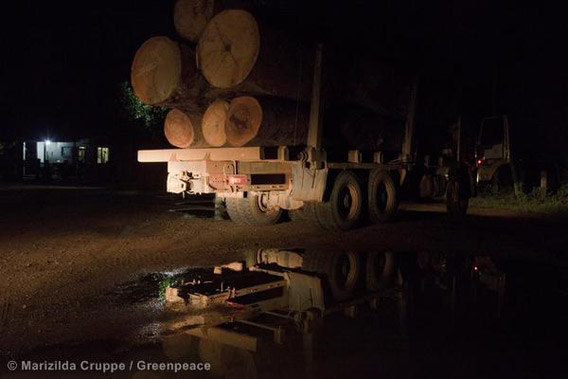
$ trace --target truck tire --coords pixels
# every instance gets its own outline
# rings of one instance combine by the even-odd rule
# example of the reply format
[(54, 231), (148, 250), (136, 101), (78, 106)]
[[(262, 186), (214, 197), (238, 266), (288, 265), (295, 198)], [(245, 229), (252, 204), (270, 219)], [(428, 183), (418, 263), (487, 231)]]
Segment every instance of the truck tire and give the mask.
[(496, 193), (501, 193), (509, 191), (512, 192), (513, 188), (513, 180), (512, 169), (511, 164), (505, 164), (498, 168), (491, 179), (491, 186), (492, 190)]
[(302, 270), (323, 275), (326, 279), (326, 283), (329, 287), (333, 300), (338, 301), (344, 301), (350, 298), (355, 290), (359, 280), (360, 270), (360, 262), (359, 255), (350, 251), (313, 251), (305, 254), (303, 258)]
[(368, 205), (369, 219), (374, 223), (380, 223), (388, 221), (396, 212), (398, 208), (398, 196), (395, 183), (391, 175), (387, 170), (375, 169), (369, 174), (368, 193)]
[(365, 271), (366, 271), (366, 278), (365, 282), (367, 290), (372, 291), (377, 291), (394, 286), (396, 275), (396, 269), (393, 252), (380, 253), (380, 252), (374, 252), (369, 252), (367, 255)]
[(230, 216), (231, 220), (238, 224), (258, 226), (272, 225), (277, 223), (280, 219), (282, 214), (282, 209), (268, 209), (263, 205), (261, 196), (249, 194), (249, 196), (242, 198), (226, 198), (226, 204), (227, 212)]
[(457, 219), (463, 218), (466, 214), (469, 202), (469, 197), (467, 193), (467, 189), (463, 188), (462, 183), (457, 179), (450, 179), (447, 184), (446, 193), (446, 204), (447, 212), (450, 217)]
[(350, 171), (342, 171), (336, 178), (328, 201), (313, 203), (313, 219), (318, 227), (323, 230), (329, 231), (348, 230), (353, 228), (358, 225), (361, 219), (363, 206), (363, 198), (360, 180), (357, 175)]

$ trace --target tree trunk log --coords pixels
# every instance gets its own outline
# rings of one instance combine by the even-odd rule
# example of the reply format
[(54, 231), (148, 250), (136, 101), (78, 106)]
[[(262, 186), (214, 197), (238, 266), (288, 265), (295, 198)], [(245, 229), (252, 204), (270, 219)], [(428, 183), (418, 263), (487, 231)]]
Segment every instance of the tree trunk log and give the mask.
[(248, 12), (241, 10), (226, 10), (213, 17), (202, 34), (197, 50), (198, 64), (206, 80), (214, 87), (222, 90), (210, 90), (209, 97), (220, 97), (227, 89), (231, 95), (245, 94), (280, 97), (290, 99), (308, 101), (310, 97), (315, 49), (299, 42), (284, 30), (271, 29), (263, 25), (259, 27), (254, 17)]
[(328, 110), (324, 117), (324, 129), (323, 134), (324, 148), (331, 153), (342, 153), (348, 150), (352, 150), (356, 149), (365, 152), (371, 152), (380, 151), (392, 153), (400, 153), (404, 136), (405, 125), (403, 120), (395, 118), (388, 118), (378, 113), (362, 107), (350, 106), (338, 107)]
[(213, 18), (215, 1), (213, 0), (177, 0), (174, 7), (173, 17), (175, 29), (180, 36), (185, 39), (192, 42), (198, 42), (198, 40), (210, 19)]
[[(231, 101), (225, 126), (225, 131), (228, 145), (235, 146), (274, 146), (287, 145), (292, 146), (305, 145), (309, 126), (309, 104), (304, 102), (298, 102), (277, 98), (244, 96), (235, 98)], [(397, 119), (390, 119), (362, 107), (334, 107), (327, 110), (324, 115), (323, 148), (338, 157), (343, 157), (347, 151), (356, 149), (365, 152), (384, 151), (382, 152), (400, 153), (404, 132), (404, 121)]]
[(309, 105), (305, 103), (273, 98), (256, 98), (248, 96), (234, 98), (230, 104), (225, 129), (228, 144), (232, 146), (259, 146), (304, 145), (306, 142), (309, 118)]
[(229, 108), (229, 102), (222, 100), (216, 100), (208, 107), (203, 116), (201, 127), (204, 139), (210, 145), (216, 147), (223, 146), (227, 141), (225, 130), (225, 125)]
[(164, 133), (169, 143), (174, 146), (180, 148), (208, 146), (205, 141), (201, 132), (201, 118), (194, 114), (186, 113), (178, 109), (173, 109), (168, 112), (164, 122)]
[(150, 38), (137, 51), (131, 67), (131, 82), (136, 96), (145, 104), (157, 106), (166, 106), (170, 108), (178, 108), (191, 113), (197, 113), (203, 110), (199, 100), (207, 85), (196, 69), (195, 60), (195, 52), (188, 46), (173, 41), (167, 37), (160, 36)]

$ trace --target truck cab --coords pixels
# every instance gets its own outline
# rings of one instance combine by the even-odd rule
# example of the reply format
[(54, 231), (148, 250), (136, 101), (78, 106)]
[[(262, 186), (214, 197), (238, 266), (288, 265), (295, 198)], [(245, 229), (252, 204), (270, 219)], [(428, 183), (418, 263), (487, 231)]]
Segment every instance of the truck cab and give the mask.
[(498, 115), (484, 118), (481, 123), (480, 129), (476, 145), (475, 154), (477, 172), (476, 179), (477, 186), (491, 184), (510, 184), (506, 182), (512, 182), (511, 171), (510, 123), (507, 115)]

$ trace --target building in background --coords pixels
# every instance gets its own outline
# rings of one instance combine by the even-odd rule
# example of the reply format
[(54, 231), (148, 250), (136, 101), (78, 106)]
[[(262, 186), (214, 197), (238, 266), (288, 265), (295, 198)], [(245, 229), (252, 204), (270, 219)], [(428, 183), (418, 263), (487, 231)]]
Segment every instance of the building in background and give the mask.
[(50, 139), (17, 141), (0, 141), (0, 178), (4, 180), (39, 179), (47, 180), (74, 179), (87, 182), (101, 182), (109, 179), (111, 156), (107, 138), (94, 137), (81, 139), (73, 141), (59, 141)]

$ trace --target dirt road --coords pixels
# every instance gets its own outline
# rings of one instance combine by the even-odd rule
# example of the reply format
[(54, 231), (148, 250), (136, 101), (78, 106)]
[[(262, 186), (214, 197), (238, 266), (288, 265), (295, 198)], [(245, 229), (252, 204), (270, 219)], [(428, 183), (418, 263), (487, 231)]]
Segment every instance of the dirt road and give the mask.
[[(457, 223), (447, 218), (441, 205), (403, 205), (399, 217), (389, 224), (368, 226), (349, 232), (326, 235), (310, 225), (285, 222), (274, 226), (256, 229), (236, 225), (227, 219), (193, 217), (177, 212), (168, 212), (181, 199), (165, 195), (131, 192), (117, 192), (91, 188), (28, 187), (3, 187), (0, 192), (0, 326), (3, 330), (0, 345), (0, 353), (11, 354), (55, 343), (67, 343), (129, 335), (137, 326), (152, 320), (151, 305), (145, 304), (142, 316), (133, 317), (135, 307), (123, 307), (115, 291), (118, 285), (135, 279), (146, 273), (171, 271), (183, 267), (208, 266), (244, 258), (244, 251), (261, 247), (276, 247), (335, 248), (361, 250), (442, 252), (459, 254), (520, 256), (542, 260), (563, 259), (566, 251), (566, 220), (550, 219), (540, 216), (473, 208), (465, 221)], [(113, 303), (116, 307), (113, 312), (108, 312)], [(147, 334), (152, 334), (152, 330), (143, 330)]]

